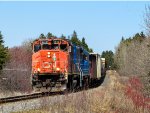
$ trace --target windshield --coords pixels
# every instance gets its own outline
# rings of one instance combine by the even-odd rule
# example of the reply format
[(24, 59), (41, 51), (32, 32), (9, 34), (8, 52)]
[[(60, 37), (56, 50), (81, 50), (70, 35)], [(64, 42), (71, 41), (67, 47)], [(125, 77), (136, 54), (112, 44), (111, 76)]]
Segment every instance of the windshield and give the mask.
[(51, 49), (51, 45), (45, 44), (43, 44), (42, 47), (42, 49), (46, 50), (46, 49), (50, 50)]
[(52, 47), (52, 49), (59, 49), (59, 45), (57, 44), (53, 44)]
[(66, 51), (67, 51), (67, 45), (65, 44), (61, 44), (60, 47), (61, 50)]
[(50, 41), (52, 40), (44, 40), (34, 43), (34, 47), (33, 45), (34, 49), (33, 47), (34, 51), (34, 52), (38, 52), (40, 50), (52, 50), (50, 49), (58, 50), (59, 49), (63, 51), (68, 51), (68, 46), (66, 42), (65, 41), (55, 40)]
[(34, 52), (39, 52), (37, 51), (41, 50), (41, 45), (34, 45)]

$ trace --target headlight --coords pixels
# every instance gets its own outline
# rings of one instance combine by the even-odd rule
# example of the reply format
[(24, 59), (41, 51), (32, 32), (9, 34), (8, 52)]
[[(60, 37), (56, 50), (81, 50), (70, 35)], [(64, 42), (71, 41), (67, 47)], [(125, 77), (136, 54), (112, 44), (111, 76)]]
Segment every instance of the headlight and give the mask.
[(49, 58), (50, 58), (50, 55), (46, 56)]
[(40, 72), (40, 68), (38, 68), (37, 71)]
[(56, 71), (60, 71), (60, 68), (56, 68)]

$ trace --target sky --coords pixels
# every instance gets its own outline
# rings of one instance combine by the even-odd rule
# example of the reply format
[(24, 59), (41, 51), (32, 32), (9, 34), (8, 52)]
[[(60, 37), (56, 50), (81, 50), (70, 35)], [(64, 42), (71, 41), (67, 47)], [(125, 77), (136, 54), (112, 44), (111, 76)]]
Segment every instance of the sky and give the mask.
[(97, 53), (101, 53), (102, 51), (109, 50), (115, 51), (115, 49), (119, 43), (123, 35), (125, 38), (131, 37), (138, 32), (145, 31), (144, 23), (144, 19), (145, 7), (149, 5), (149, 2), (118, 2), (104, 2), (100, 1), (92, 2), (79, 1), (73, 2), (62, 2), (60, 1), (54, 2), (4, 2), (0, 1), (0, 30), (4, 38), (5, 45), (9, 47), (17, 46), (21, 45), (23, 41), (33, 38), (34, 39), (38, 37), (42, 33), (46, 34), (50, 32), (59, 37), (63, 34), (70, 37), (74, 30), (76, 31), (79, 38), (85, 37), (87, 44)]

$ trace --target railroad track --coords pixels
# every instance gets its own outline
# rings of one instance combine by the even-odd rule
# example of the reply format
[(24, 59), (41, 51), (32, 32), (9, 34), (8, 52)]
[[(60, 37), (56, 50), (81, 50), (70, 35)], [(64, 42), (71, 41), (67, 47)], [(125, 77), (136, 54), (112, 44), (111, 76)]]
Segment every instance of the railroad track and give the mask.
[[(33, 99), (42, 97), (53, 96), (66, 94), (71, 92), (66, 92), (68, 93), (61, 91), (58, 92), (47, 92), (37, 93), (25, 95), (10, 97), (4, 98), (0, 98), (0, 104), (14, 102), (25, 100)], [(100, 86), (103, 82), (105, 78), (105, 77), (106, 76), (102, 77), (102, 79), (96, 84), (90, 87), (89, 88), (89, 89), (94, 88)], [(74, 92), (72, 93), (78, 92), (83, 90), (84, 89), (80, 90), (82, 89), (78, 90), (77, 90)]]
[(43, 97), (52, 96), (57, 95), (61, 95), (65, 93), (62, 92), (44, 92), (40, 93), (37, 93), (25, 95), (10, 97), (4, 98), (0, 98), (0, 104), (14, 102), (25, 100), (33, 99)]

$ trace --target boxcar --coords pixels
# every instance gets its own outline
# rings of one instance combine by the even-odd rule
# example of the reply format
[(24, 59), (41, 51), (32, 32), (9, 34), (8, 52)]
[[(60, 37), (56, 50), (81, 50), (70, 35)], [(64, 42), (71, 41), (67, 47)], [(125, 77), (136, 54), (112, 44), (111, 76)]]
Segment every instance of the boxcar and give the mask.
[(95, 81), (100, 79), (101, 77), (101, 59), (99, 54), (95, 53), (91, 53), (90, 56), (89, 60), (90, 58), (90, 74), (91, 72), (90, 77), (91, 81)]

